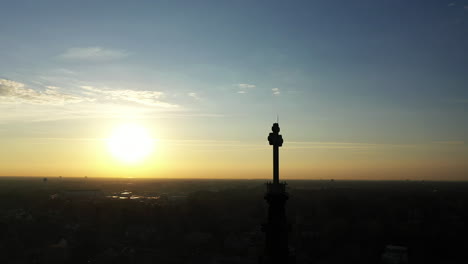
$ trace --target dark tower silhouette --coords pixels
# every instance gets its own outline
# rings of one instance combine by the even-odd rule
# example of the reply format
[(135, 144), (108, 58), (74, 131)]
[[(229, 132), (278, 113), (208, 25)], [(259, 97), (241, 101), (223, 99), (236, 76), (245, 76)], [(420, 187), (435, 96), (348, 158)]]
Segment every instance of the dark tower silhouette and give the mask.
[(267, 188), (267, 192), (264, 198), (268, 203), (268, 222), (261, 227), (266, 236), (265, 245), (265, 250), (264, 255), (261, 259), (260, 263), (264, 264), (295, 263), (294, 258), (289, 252), (288, 239), (288, 233), (290, 230), (290, 226), (287, 222), (285, 210), (285, 204), (289, 197), (286, 191), (286, 182), (279, 183), (279, 147), (281, 147), (283, 143), (283, 137), (279, 134), (280, 130), (278, 123), (274, 123), (272, 127), (272, 133), (269, 134), (268, 138), (269, 144), (273, 146), (273, 182), (269, 182), (266, 184)]

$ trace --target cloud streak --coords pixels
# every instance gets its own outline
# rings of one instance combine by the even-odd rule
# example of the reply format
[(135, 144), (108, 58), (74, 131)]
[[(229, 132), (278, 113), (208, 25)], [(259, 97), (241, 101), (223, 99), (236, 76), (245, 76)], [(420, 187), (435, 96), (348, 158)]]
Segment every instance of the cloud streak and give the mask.
[(193, 98), (193, 99), (197, 101), (201, 100), (201, 99), (198, 95), (198, 94), (194, 92), (191, 92), (187, 94), (188, 96)]
[(178, 105), (170, 103), (164, 101), (164, 93), (157, 91), (142, 91), (126, 89), (101, 89), (90, 86), (82, 86), (81, 89), (65, 92), (61, 87), (46, 85), (39, 82), (38, 87), (29, 87), (23, 83), (11, 80), (4, 79), (0, 79), (0, 118), (0, 122), (6, 122), (18, 120), (39, 121), (44, 121), (66, 119), (86, 118), (88, 117), (97, 118), (137, 116), (148, 116), (157, 112), (161, 113), (163, 111), (168, 115), (172, 113), (178, 113), (181, 117), (185, 114)]
[(168, 103), (161, 100), (165, 93), (157, 91), (140, 90), (120, 89), (122, 90), (104, 89), (97, 88), (90, 86), (81, 86), (82, 89), (86, 90), (86, 94), (90, 96), (96, 97), (102, 99), (106, 101), (123, 101), (135, 103), (148, 106), (152, 106), (166, 108), (178, 108), (179, 106), (175, 104)]
[(280, 89), (278, 88), (272, 88), (272, 91), (273, 95), (277, 96), (280, 95)]
[(61, 92), (59, 87), (49, 86), (48, 85), (44, 91), (39, 91), (25, 87), (23, 83), (18, 82), (4, 79), (0, 79), (0, 103), (24, 103), (28, 104), (49, 105), (60, 105), (72, 103), (79, 103), (85, 101), (89, 101), (90, 99), (82, 96), (74, 95)]
[(256, 88), (256, 85), (247, 83), (240, 83), (235, 85), (240, 89), (236, 92), (239, 94), (245, 94), (249, 91), (246, 91), (250, 89)]
[(72, 60), (93, 61), (103, 61), (119, 59), (129, 56), (127, 52), (123, 50), (113, 49), (108, 49), (100, 47), (84, 47), (82, 48), (71, 48), (67, 49), (64, 53), (60, 54), (59, 57), (66, 60)]
[(242, 89), (251, 88), (256, 88), (256, 85), (252, 84), (245, 83), (241, 83), (237, 85), (238, 87)]

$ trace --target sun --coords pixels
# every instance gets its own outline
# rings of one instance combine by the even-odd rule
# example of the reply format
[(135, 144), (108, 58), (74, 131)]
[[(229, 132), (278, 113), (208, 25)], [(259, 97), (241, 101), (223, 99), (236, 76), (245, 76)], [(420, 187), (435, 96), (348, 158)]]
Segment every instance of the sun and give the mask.
[(143, 161), (154, 149), (154, 140), (150, 136), (145, 128), (139, 125), (135, 124), (125, 124), (116, 128), (113, 132), (111, 136), (107, 141), (109, 150), (114, 157), (123, 162), (128, 163), (135, 163)]

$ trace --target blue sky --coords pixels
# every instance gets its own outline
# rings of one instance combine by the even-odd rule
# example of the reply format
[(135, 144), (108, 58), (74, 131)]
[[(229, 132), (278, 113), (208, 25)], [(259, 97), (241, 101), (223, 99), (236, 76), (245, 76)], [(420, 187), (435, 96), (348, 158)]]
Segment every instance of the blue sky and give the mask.
[(431, 144), (435, 142), (457, 142), (464, 146), (468, 136), (468, 1), (419, 0), (365, 1), (19, 1), (2, 1), (0, 21), (0, 79), (4, 80), (0, 87), (1, 131), (5, 138), (12, 136), (39, 137), (92, 137), (97, 135), (83, 129), (84, 125), (94, 127), (107, 120), (137, 118), (149, 123), (161, 122), (160, 137), (174, 139), (262, 141), (269, 126), (278, 114), (288, 140), (302, 142), (325, 142), (395, 144)]

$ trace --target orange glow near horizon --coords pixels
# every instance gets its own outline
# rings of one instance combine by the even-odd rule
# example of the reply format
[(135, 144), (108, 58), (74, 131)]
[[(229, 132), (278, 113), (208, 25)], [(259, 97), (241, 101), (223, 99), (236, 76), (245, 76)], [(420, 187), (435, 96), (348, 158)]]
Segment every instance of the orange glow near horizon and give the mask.
[[(126, 129), (130, 130), (127, 135), (122, 135), (120, 128), (126, 121), (90, 131), (99, 137), (67, 138), (18, 138), (0, 139), (0, 143), (4, 147), (0, 151), (0, 176), (91, 177), (177, 178), (246, 179), (270, 179), (272, 175), (272, 165), (271, 148), (265, 141), (250, 141), (246, 142), (234, 141), (170, 139), (163, 130), (167, 126), (151, 127), (142, 123)], [(286, 141), (280, 152), (280, 178), (285, 180), (292, 179), (328, 179), (389, 180), (422, 179), (429, 180), (461, 180), (466, 179), (467, 166), (464, 158), (468, 150), (465, 144), (442, 143), (438, 142), (418, 145), (356, 144), (329, 142), (302, 142)], [(123, 146), (112, 146), (113, 140), (123, 138)], [(128, 153), (113, 153), (113, 147), (120, 151), (128, 150)], [(144, 148), (144, 142), (152, 145), (150, 150)], [(118, 155), (129, 155), (133, 153), (136, 157), (124, 156), (122, 161)], [(135, 139), (137, 146), (132, 145)]]

